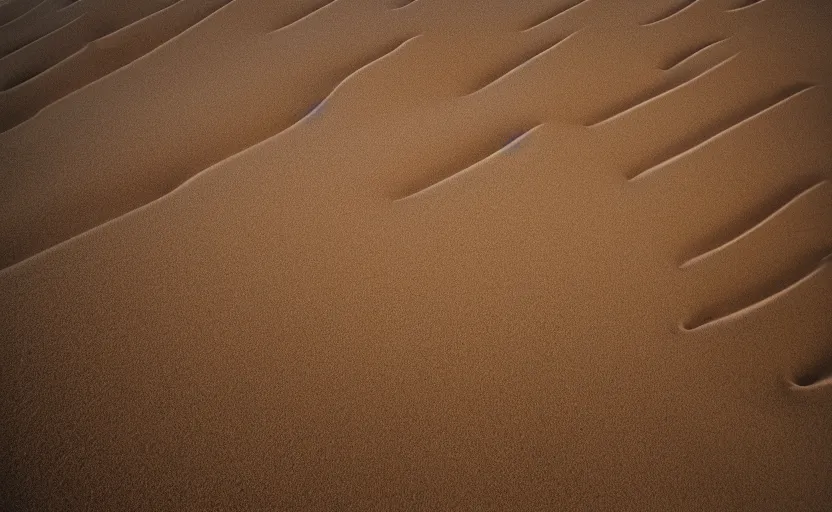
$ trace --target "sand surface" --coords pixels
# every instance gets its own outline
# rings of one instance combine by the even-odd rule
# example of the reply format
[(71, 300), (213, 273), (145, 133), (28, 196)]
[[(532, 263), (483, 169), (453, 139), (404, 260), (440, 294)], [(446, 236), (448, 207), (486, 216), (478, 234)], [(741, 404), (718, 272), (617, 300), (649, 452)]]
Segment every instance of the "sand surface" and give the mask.
[(832, 500), (832, 29), (832, 3), (825, 0), (503, 0), (143, 0), (0, 0), (0, 510), (656, 510), (828, 511)]

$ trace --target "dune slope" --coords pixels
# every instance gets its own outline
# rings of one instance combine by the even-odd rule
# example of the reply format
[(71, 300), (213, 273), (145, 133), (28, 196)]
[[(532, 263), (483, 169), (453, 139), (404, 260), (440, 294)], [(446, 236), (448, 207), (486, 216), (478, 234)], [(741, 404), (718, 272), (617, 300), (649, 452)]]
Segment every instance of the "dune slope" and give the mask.
[(532, 0), (527, 2), (420, 0), (195, 0), (130, 2), (6, 0), (0, 3), (0, 381), (0, 510), (674, 510), (823, 511), (832, 500), (832, 60), (832, 4), (821, 0), (648, 0)]

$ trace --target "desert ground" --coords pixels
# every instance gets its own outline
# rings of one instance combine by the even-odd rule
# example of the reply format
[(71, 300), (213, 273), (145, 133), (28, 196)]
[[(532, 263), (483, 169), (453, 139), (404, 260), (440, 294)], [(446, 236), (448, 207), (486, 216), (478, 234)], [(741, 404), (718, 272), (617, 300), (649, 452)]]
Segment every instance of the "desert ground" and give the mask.
[(832, 2), (824, 0), (0, 0), (0, 482), (0, 510), (124, 510), (829, 511), (832, 505)]

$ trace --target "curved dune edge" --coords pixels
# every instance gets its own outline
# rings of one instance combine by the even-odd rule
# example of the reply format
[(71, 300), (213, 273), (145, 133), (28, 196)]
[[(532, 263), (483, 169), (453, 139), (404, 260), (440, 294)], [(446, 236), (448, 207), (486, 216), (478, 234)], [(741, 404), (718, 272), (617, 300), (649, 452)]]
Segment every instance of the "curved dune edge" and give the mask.
[(64, 0), (45, 0), (41, 4), (9, 24), (7, 28), (0, 32), (0, 56), (4, 57), (29, 45), (65, 25), (84, 12), (83, 5), (78, 3), (70, 4), (68, 9), (61, 9)]
[[(699, 330), (713, 328), (736, 320), (751, 314), (784, 297), (797, 288), (812, 280), (823, 272), (832, 260), (832, 252), (828, 252), (808, 273), (803, 272), (796, 278), (790, 280), (786, 286), (778, 287), (773, 290), (767, 290), (762, 293), (763, 297), (753, 301), (749, 304), (734, 308), (732, 304), (720, 306), (712, 313), (701, 313), (690, 319), (679, 324), (682, 331), (695, 332)], [(742, 297), (739, 302), (749, 302), (748, 298)], [(778, 281), (782, 281), (789, 278), (782, 278)]]
[[(0, 124), (0, 131), (8, 130), (33, 117), (44, 108), (55, 102), (125, 66), (156, 49), (227, 4), (230, 0), (216, 0), (212, 2), (201, 2), (181, 0), (175, 3), (102, 37), (89, 41), (78, 40), (85, 45), (80, 50), (0, 93), (0, 110), (7, 122)], [(55, 44), (63, 49), (68, 49), (65, 40), (56, 39)], [(195, 9), (198, 5), (203, 8)]]
[[(257, 145), (292, 127), (312, 113), (310, 108), (302, 113), (293, 113), (280, 120), (274, 127), (225, 154), (219, 154), (215, 161), (205, 165), (193, 166), (182, 174), (182, 181), (185, 181), (195, 174), (210, 166), (234, 156), (239, 153)], [(356, 69), (349, 68), (342, 71), (340, 76), (330, 81), (334, 84), (330, 91), (321, 95), (320, 99), (315, 100), (314, 104), (319, 105), (338, 90), (353, 75), (368, 65), (382, 59), (386, 55), (392, 52), (408, 40), (417, 36), (411, 36), (407, 38), (400, 38), (389, 41), (385, 41), (376, 49), (369, 49), (352, 64)], [(166, 45), (174, 43), (175, 38), (147, 54), (119, 69), (128, 71), (140, 61), (152, 57), (153, 52), (158, 51)], [(100, 223), (121, 215), (139, 206), (138, 204), (128, 210), (100, 219)], [(167, 193), (181, 183), (175, 183), (151, 199), (155, 199)], [(212, 16), (220, 13), (216, 12), (198, 23), (207, 23)], [(60, 101), (64, 101), (84, 88), (75, 91)], [(21, 256), (19, 252), (16, 261), (26, 258), (32, 254)], [(82, 231), (94, 228), (93, 224)], [(30, 121), (38, 119), (36, 114)], [(183, 37), (184, 32), (175, 37)], [(191, 30), (197, 27), (191, 27), (187, 30)], [(56, 240), (56, 244), (63, 240)], [(322, 88), (319, 84), (317, 88)]]
[(2, 29), (33, 8), (35, 4), (30, 0), (10, 0), (0, 5), (0, 29)]
[(23, 47), (5, 56), (0, 59), (0, 72), (3, 76), (0, 80), (0, 93), (3, 93), (27, 81), (41, 73), (41, 69), (47, 69), (56, 63), (64, 59), (87, 42), (90, 26), (87, 15), (83, 14)]
[(16, 20), (38, 6), (42, 2), (36, 2), (32, 0), (20, 0), (16, 1), (9, 1), (0, 6), (0, 30), (7, 29)]
[(832, 369), (826, 367), (824, 374), (821, 376), (817, 374), (807, 374), (790, 381), (789, 383), (793, 390), (803, 392), (810, 392), (822, 390), (829, 390), (832, 385)]
[[(318, 110), (322, 108), (347, 84), (366, 69), (404, 49), (407, 44), (420, 36), (416, 35), (392, 45), (392, 49), (385, 49), (381, 55), (372, 57), (369, 61), (352, 72), (342, 80), (312, 109), (305, 115), (274, 134), (252, 144), (235, 153), (228, 156), (206, 168), (197, 172), (171, 190), (136, 208), (106, 221), (85, 231), (14, 263), (6, 267), (0, 269), (0, 273), (26, 262), (43, 254), (49, 254), (54, 250), (77, 239), (81, 238), (123, 218), (127, 217), (149, 207), (155, 203), (165, 200), (168, 196), (172, 196), (189, 185), (193, 181), (199, 178), (201, 174), (209, 172), (231, 161), (288, 132), (316, 114)], [(532, 131), (525, 132), (521, 137)]]

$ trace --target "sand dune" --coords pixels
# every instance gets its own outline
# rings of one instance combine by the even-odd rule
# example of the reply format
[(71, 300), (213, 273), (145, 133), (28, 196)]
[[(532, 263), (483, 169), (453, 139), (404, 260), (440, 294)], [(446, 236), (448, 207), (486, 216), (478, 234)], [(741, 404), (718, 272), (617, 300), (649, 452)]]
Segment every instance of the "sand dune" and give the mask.
[(419, 0), (164, 0), (139, 2), (94, 0), (0, 0), (0, 384), (1, 510), (827, 510), (832, 496), (832, 162), (832, 4), (821, 0), (646, 0), (532, 0), (527, 2)]

